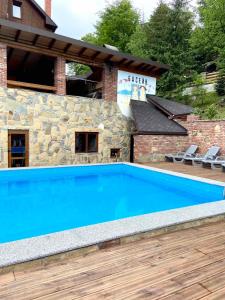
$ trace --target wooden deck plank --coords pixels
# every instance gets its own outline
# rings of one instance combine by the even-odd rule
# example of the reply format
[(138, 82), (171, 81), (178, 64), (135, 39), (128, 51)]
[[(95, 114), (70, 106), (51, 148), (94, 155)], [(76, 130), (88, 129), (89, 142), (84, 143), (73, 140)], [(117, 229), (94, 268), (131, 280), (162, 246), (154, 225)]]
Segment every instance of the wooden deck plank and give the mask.
[(225, 182), (225, 172), (222, 172), (221, 169), (217, 170), (213, 170), (199, 166), (185, 165), (187, 164), (179, 163), (159, 162), (161, 163), (152, 163), (144, 164), (148, 166), (171, 171), (178, 172), (191, 175), (210, 179)]
[(211, 294), (209, 291), (200, 285), (199, 284), (195, 284), (195, 285), (185, 288), (177, 292), (162, 298), (160, 299), (163, 300), (188, 300), (199, 299), (203, 298), (203, 297)]
[[(83, 257), (69, 258), (64, 261), (52, 263), (18, 272), (11, 273), (0, 276), (0, 299), (9, 300), (31, 300), (35, 299), (42, 300), (98, 300), (151, 299), (172, 300), (225, 299), (225, 221), (173, 232), (102, 250)], [(176, 164), (161, 163), (153, 166), (217, 180), (225, 182), (225, 173)]]

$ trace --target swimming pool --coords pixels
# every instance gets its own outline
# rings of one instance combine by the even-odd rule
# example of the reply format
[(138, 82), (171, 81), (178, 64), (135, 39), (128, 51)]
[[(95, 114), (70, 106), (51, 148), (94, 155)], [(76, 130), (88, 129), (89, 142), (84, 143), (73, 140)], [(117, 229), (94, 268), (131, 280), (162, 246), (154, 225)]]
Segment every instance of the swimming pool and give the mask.
[(11, 170), (0, 171), (0, 244), (49, 234), (96, 224), (149, 214), (181, 208), (219, 201), (223, 199), (224, 186), (178, 176), (154, 170), (142, 168), (126, 164), (107, 164), (109, 165), (80, 166)]

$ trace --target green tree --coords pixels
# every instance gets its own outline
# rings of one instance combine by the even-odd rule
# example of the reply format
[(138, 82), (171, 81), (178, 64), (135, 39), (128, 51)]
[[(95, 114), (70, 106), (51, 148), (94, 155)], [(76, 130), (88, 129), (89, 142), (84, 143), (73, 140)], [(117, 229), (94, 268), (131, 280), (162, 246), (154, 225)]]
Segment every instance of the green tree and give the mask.
[(173, 0), (170, 6), (162, 1), (159, 4), (146, 26), (146, 31), (148, 43), (148, 48), (149, 58), (171, 65), (170, 71), (165, 74), (160, 80), (158, 85), (160, 93), (164, 94), (177, 88), (189, 81), (190, 81), (193, 75), (193, 68), (194, 62), (190, 45), (189, 40), (192, 32), (192, 28), (194, 20), (193, 15), (190, 11), (187, 0)]
[(148, 47), (148, 51), (149, 57), (153, 60), (157, 60), (164, 63), (168, 63), (168, 52), (170, 51), (170, 47), (168, 43), (170, 39), (169, 32), (171, 10), (169, 6), (165, 3), (161, 1), (156, 9), (145, 26), (145, 29)]
[(217, 95), (222, 96), (224, 96), (225, 94), (225, 76), (224, 72), (221, 72), (216, 83), (215, 90), (216, 88)]
[(118, 47), (120, 51), (127, 52), (129, 51), (128, 43), (129, 43), (131, 37), (135, 31), (137, 26), (139, 22), (139, 15), (137, 11), (132, 7), (130, 0), (117, 0), (112, 4), (107, 6), (105, 10), (100, 13), (100, 20), (97, 22), (96, 27), (95, 37), (96, 37), (95, 43), (99, 45), (108, 44)]
[(200, 2), (198, 8), (200, 19), (200, 24), (195, 29), (191, 38), (191, 43), (193, 50), (196, 55), (197, 60), (198, 64), (203, 65), (208, 62), (212, 61), (216, 62), (219, 68), (225, 68), (225, 57), (224, 53), (225, 45), (225, 0), (205, 0)]
[(146, 31), (146, 24), (138, 24), (135, 31), (130, 38), (130, 40), (128, 44), (128, 51), (134, 55), (138, 57), (147, 58), (149, 58), (149, 52), (148, 41)]

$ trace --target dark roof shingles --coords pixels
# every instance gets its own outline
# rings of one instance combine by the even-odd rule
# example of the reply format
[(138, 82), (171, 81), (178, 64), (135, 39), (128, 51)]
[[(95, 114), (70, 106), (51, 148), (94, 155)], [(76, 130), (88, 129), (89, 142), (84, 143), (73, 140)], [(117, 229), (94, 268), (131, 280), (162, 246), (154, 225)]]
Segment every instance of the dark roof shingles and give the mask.
[(186, 115), (191, 114), (193, 111), (192, 107), (180, 103), (156, 96), (151, 96), (153, 95), (149, 96), (148, 97), (148, 101), (149, 101), (169, 115), (171, 116)]
[(131, 103), (131, 108), (133, 115), (136, 127), (137, 133), (150, 134), (157, 134), (180, 135), (187, 135), (187, 130), (182, 126), (173, 120), (169, 119), (165, 114), (158, 109), (152, 104), (147, 102), (132, 100)]

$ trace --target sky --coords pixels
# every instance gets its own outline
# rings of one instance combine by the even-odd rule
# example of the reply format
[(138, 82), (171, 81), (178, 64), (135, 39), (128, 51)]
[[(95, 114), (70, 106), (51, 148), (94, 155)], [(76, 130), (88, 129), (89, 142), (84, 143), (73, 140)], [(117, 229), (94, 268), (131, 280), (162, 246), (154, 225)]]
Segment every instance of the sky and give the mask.
[[(107, 3), (111, 3), (114, 1), (112, 0), (63, 0), (52, 0), (53, 10), (52, 18), (58, 26), (57, 33), (70, 37), (79, 39), (86, 34), (94, 31), (94, 25), (98, 19), (98, 13), (103, 10)], [(150, 15), (154, 10), (157, 6), (159, 0), (132, 0), (134, 7), (140, 11), (142, 16), (147, 20)], [(44, 9), (44, 0), (36, 0), (40, 4)]]

